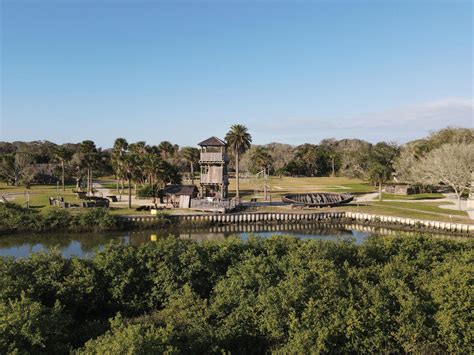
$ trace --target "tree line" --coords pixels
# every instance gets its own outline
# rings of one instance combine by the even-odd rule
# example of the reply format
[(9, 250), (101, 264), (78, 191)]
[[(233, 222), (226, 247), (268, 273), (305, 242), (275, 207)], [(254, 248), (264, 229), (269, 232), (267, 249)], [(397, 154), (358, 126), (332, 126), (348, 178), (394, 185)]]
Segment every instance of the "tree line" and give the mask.
[[(471, 173), (474, 169), (474, 130), (465, 128), (447, 128), (433, 133), (428, 137), (400, 145), (390, 142), (379, 142), (374, 144), (358, 139), (324, 139), (318, 144), (307, 143), (298, 146), (276, 143), (261, 145), (252, 145), (252, 137), (244, 125), (233, 125), (225, 137), (229, 145), (230, 165), (238, 177), (243, 174), (255, 174), (263, 170), (268, 174), (280, 176), (341, 176), (364, 179), (381, 187), (388, 181), (428, 185), (444, 184), (452, 188), (459, 198), (470, 189)], [(0, 142), (0, 179), (10, 184), (30, 183), (43, 180), (59, 180), (64, 188), (64, 180), (75, 181), (77, 187), (82, 186), (91, 192), (93, 176), (113, 174), (117, 177), (117, 192), (123, 192), (126, 182), (129, 195), (133, 186), (147, 187), (153, 197), (165, 183), (179, 183), (186, 175), (193, 184), (199, 160), (199, 150), (194, 147), (180, 147), (167, 141), (154, 145), (149, 145), (144, 142), (129, 143), (123, 138), (117, 138), (112, 149), (100, 149), (90, 140), (75, 144), (57, 145), (48, 141), (32, 142)], [(50, 176), (46, 176), (44, 166), (49, 166)], [(237, 198), (239, 185), (237, 180)]]
[(474, 244), (469, 240), (463, 242), (435, 239), (428, 236), (370, 237), (361, 246), (345, 239), (337, 242), (299, 239), (279, 236), (266, 239), (250, 238), (246, 242), (236, 238), (199, 243), (170, 237), (140, 246), (111, 245), (85, 259), (61, 257), (59, 252), (33, 254), (27, 259), (0, 258), (0, 353), (108, 354), (117, 353), (270, 353), (473, 353), (472, 312), (473, 297), (472, 286)]

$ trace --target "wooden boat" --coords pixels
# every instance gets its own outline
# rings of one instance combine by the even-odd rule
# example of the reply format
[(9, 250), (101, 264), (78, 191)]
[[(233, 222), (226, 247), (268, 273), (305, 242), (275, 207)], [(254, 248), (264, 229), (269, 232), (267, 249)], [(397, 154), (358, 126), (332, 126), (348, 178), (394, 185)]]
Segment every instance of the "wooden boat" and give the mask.
[(283, 202), (298, 205), (302, 205), (312, 207), (328, 207), (335, 206), (343, 204), (347, 204), (353, 200), (354, 196), (346, 193), (341, 194), (333, 193), (305, 193), (303, 194), (288, 194), (283, 196), (282, 199)]

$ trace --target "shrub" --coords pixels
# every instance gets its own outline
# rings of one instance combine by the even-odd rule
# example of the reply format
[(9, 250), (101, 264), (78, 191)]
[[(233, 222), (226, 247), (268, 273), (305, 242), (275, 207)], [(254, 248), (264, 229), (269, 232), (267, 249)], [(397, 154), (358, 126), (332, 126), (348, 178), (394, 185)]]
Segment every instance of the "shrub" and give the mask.
[(47, 307), (38, 302), (32, 300), (22, 295), (19, 299), (7, 300), (0, 303), (0, 353), (64, 353), (68, 351), (67, 338), (69, 335), (64, 332), (64, 327), (69, 326), (70, 320), (67, 316), (57, 301), (52, 308)]
[(77, 214), (72, 222), (74, 230), (82, 230), (86, 231), (88, 230), (99, 231), (111, 230), (117, 228), (117, 218), (109, 213), (107, 209), (101, 208), (87, 208), (84, 212)]
[(161, 190), (155, 185), (151, 185), (147, 184), (140, 188), (137, 192), (137, 197), (142, 198), (162, 197), (161, 196)]
[(42, 226), (41, 230), (68, 230), (73, 219), (69, 211), (55, 207), (50, 207), (43, 212), (41, 224)]
[(41, 215), (35, 211), (30, 209), (23, 208), (17, 204), (9, 203), (0, 203), (0, 233), (12, 232), (19, 231), (37, 231), (41, 230)]
[[(109, 214), (108, 210), (103, 208), (93, 208), (82, 210), (74, 216), (69, 210), (52, 207), (47, 209), (41, 213), (31, 209), (23, 208), (15, 204), (8, 204), (0, 204), (0, 233), (7, 233), (28, 231), (31, 232), (57, 231), (98, 231), (113, 230), (119, 228), (119, 221), (116, 216)], [(159, 222), (163, 224), (164, 220)]]

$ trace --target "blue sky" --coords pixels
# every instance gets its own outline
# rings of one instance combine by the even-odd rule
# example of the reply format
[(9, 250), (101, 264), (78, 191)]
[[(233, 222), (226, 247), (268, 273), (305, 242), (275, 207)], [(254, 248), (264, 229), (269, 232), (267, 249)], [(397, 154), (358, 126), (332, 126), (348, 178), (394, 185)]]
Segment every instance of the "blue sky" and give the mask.
[(153, 145), (165, 139), (181, 145), (193, 145), (211, 135), (223, 137), (231, 124), (240, 123), (247, 125), (257, 144), (275, 141), (294, 144), (315, 143), (326, 137), (366, 139), (373, 142), (384, 140), (404, 142), (448, 125), (473, 127), (473, 10), (471, 1), (258, 1), (95, 1), (20, 1), (1, 0), (1, 113), (0, 140), (33, 140), (46, 139), (60, 143), (94, 139), (99, 146), (110, 147), (116, 137), (124, 137), (131, 141), (144, 140)]

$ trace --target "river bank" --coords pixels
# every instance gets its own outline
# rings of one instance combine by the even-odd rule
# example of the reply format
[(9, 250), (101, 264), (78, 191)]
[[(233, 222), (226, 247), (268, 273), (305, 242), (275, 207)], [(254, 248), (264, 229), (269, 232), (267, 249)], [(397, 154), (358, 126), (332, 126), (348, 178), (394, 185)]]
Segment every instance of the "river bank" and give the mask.
[(469, 236), (474, 235), (474, 224), (445, 222), (433, 220), (424, 220), (344, 211), (324, 212), (243, 212), (224, 214), (196, 214), (176, 215), (165, 213), (159, 213), (155, 215), (126, 215), (113, 215), (104, 209), (88, 209), (81, 213), (75, 214), (63, 209), (52, 208), (42, 212), (38, 212), (11, 204), (2, 204), (0, 208), (0, 234), (9, 234), (17, 232), (32, 232), (39, 233), (55, 231), (60, 232), (72, 232), (91, 231), (95, 232), (161, 228), (173, 226), (180, 227), (200, 227), (239, 224), (261, 224), (288, 223), (341, 222), (360, 224), (367, 224), (382, 227), (415, 231), (430, 232), (438, 232)]

